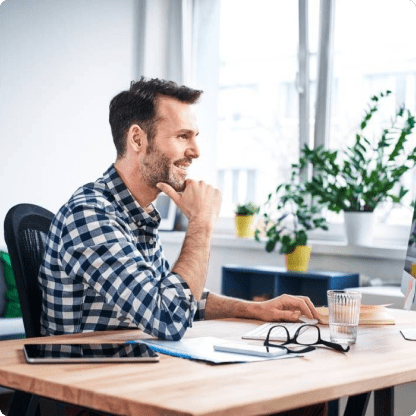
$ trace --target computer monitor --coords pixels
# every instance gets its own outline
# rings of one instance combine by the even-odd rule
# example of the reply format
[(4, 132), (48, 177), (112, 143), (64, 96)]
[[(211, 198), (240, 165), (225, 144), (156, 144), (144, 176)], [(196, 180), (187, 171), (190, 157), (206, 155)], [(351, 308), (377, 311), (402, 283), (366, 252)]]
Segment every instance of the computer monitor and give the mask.
[(170, 231), (174, 230), (176, 215), (177, 211), (176, 206), (172, 200), (165, 194), (161, 193), (157, 198), (155, 204), (161, 218), (161, 222), (158, 230), (166, 231)]
[(416, 307), (416, 299), (415, 295), (416, 289), (416, 205), (414, 210), (407, 251), (404, 267), (401, 284), (401, 290), (405, 297), (404, 309), (409, 310)]

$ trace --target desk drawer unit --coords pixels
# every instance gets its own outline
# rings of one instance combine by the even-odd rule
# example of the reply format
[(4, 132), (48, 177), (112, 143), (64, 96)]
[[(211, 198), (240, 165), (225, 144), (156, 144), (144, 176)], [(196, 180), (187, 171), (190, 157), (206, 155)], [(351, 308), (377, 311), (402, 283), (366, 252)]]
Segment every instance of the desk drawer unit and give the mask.
[(355, 273), (348, 273), (324, 271), (290, 272), (283, 268), (267, 266), (254, 266), (226, 265), (222, 267), (222, 293), (225, 295), (250, 300), (257, 296), (272, 298), (282, 294), (301, 295), (308, 296), (316, 306), (327, 305), (327, 299), (326, 294), (327, 290), (342, 289), (359, 286), (359, 274)]

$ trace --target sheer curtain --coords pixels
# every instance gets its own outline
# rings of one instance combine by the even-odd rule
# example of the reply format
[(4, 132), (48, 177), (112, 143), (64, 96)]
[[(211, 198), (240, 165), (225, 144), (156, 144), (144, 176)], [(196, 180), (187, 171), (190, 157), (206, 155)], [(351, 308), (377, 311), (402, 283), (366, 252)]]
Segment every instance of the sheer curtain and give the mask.
[(195, 79), (193, 61), (194, 47), (192, 42), (193, 36), (193, 20), (194, 0), (179, 0), (175, 1), (165, 0), (140, 0), (140, 20), (139, 29), (140, 49), (138, 55), (139, 64), (138, 75), (143, 75), (150, 78), (160, 78), (172, 80), (180, 84), (193, 85)]
[(332, 68), (334, 25), (335, 2), (331, 0), (321, 0), (320, 5), (319, 37), (318, 58), (318, 63), (317, 74), (318, 74), (317, 85), (315, 119), (314, 146), (322, 145), (327, 146), (329, 129), (330, 111), (330, 103), (331, 93), (330, 89), (332, 82)]

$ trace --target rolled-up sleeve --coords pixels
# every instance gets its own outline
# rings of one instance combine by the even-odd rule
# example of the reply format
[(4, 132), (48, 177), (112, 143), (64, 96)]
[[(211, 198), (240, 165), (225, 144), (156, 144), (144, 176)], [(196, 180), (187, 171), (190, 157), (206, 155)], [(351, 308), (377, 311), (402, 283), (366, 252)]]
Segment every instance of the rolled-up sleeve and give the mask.
[(206, 303), (210, 292), (206, 289), (205, 288), (201, 297), (200, 301), (197, 302), (197, 310), (195, 314), (194, 319), (196, 321), (205, 319), (205, 315)]
[(62, 233), (59, 251), (63, 269), (68, 276), (83, 285), (87, 285), (104, 298), (105, 302), (143, 331), (162, 339), (173, 340), (181, 339), (187, 328), (191, 326), (194, 319), (203, 319), (208, 291), (204, 292), (202, 299), (198, 303), (192, 294), (187, 283), (178, 275), (165, 268), (166, 262), (160, 259), (150, 261), (145, 249), (140, 251), (128, 229), (115, 215), (111, 215), (100, 207), (90, 206), (77, 206), (66, 218)]

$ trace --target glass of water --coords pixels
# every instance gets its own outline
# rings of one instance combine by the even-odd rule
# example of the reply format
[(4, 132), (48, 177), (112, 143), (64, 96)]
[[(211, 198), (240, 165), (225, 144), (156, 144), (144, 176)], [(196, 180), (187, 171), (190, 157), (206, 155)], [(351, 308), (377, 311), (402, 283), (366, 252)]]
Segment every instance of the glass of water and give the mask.
[(361, 293), (356, 291), (330, 290), (327, 293), (329, 312), (329, 320), (330, 338), (332, 342), (351, 345), (351, 344), (355, 344), (357, 337), (357, 330), (359, 322), (359, 318), (361, 301)]

